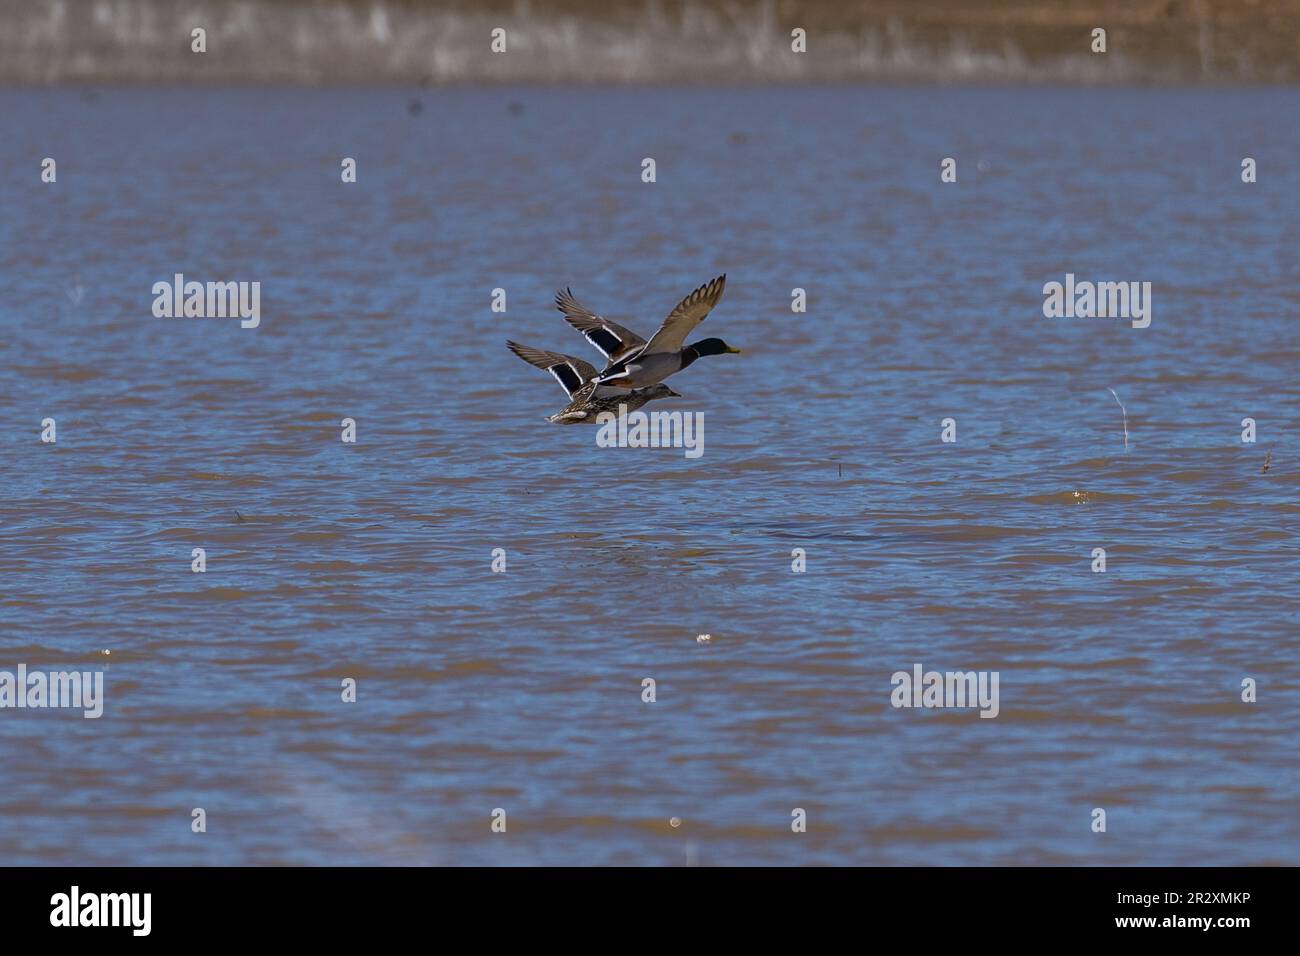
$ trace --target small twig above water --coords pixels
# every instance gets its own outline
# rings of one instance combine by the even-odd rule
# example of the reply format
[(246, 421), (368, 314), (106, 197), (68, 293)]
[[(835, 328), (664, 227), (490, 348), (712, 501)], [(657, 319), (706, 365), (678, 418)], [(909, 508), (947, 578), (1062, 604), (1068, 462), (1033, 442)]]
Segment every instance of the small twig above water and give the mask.
[(1128, 436), (1126, 410), (1123, 404), (1118, 398), (1118, 396), (1114, 389), (1108, 387), (1108, 389), (1121, 409), (1124, 433), (1124, 447), (1126, 452), (1128, 449)]

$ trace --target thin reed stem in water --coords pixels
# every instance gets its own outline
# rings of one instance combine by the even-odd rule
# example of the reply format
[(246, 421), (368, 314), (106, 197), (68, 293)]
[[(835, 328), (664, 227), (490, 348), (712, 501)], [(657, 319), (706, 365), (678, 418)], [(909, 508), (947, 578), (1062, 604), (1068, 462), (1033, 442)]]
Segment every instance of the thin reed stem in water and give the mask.
[(1113, 388), (1108, 389), (1121, 409), (1124, 433), (1124, 443), (1125, 451), (1128, 451), (1128, 436), (1126, 410)]

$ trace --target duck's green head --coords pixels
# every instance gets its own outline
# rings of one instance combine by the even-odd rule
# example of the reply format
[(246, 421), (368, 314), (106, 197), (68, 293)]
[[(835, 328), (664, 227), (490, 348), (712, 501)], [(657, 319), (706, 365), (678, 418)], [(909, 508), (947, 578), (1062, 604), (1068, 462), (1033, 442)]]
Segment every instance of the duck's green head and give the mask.
[(739, 354), (742, 350), (730, 346), (721, 339), (710, 337), (688, 346), (700, 356), (708, 356), (724, 354)]

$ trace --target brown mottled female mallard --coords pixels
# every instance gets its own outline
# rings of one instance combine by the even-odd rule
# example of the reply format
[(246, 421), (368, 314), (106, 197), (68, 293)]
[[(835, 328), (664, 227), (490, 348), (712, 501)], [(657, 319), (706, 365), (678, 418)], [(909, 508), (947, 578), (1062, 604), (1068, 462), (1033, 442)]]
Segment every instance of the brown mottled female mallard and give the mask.
[(571, 402), (564, 409), (546, 418), (553, 423), (571, 424), (580, 423), (596, 423), (598, 415), (603, 412), (618, 414), (621, 405), (629, 412), (640, 408), (648, 402), (656, 399), (681, 396), (667, 386), (659, 384), (633, 390), (592, 384), (590, 380), (597, 376), (595, 368), (583, 360), (570, 356), (538, 349), (508, 341), (509, 349), (528, 363), (551, 373), (571, 397)]

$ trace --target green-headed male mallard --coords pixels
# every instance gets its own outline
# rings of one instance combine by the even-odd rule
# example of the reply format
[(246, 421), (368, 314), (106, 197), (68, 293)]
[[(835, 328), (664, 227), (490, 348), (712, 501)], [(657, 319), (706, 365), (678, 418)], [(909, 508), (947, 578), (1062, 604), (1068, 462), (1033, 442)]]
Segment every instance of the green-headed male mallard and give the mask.
[(681, 396), (667, 386), (660, 384), (632, 390), (590, 384), (597, 374), (594, 367), (581, 359), (559, 353), (551, 352), (507, 341), (508, 348), (526, 362), (551, 373), (566, 391), (572, 401), (565, 408), (546, 419), (553, 423), (571, 424), (580, 423), (596, 423), (598, 415), (603, 412), (618, 414), (621, 405), (629, 412), (640, 408), (648, 402), (656, 399)]
[(648, 342), (624, 327), (602, 317), (583, 306), (567, 288), (556, 295), (557, 307), (572, 326), (583, 334), (589, 342), (606, 356), (608, 363), (603, 371), (593, 377), (598, 386), (616, 386), (629, 389), (649, 387), (688, 366), (700, 357), (741, 352), (718, 338), (707, 338), (683, 347), (686, 336), (704, 320), (723, 294), (726, 278), (725, 273), (693, 291), (678, 304)]

